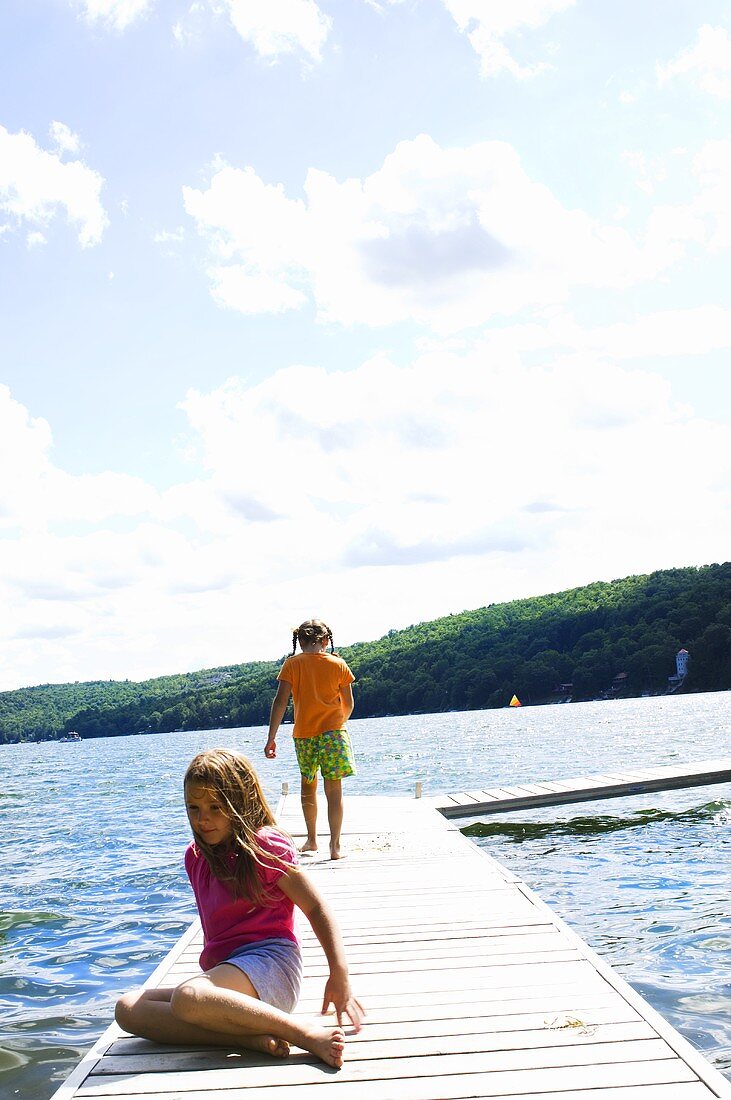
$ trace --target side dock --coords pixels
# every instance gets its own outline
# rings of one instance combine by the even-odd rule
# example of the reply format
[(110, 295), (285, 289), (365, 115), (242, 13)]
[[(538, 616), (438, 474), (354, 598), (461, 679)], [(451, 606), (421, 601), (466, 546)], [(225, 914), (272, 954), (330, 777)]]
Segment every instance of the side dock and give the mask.
[[(272, 1100), (279, 1086), (291, 1100), (438, 1100), (518, 1096), (535, 1100), (731, 1100), (731, 1084), (586, 945), (519, 879), (470, 842), (435, 809), (435, 801), (388, 797), (350, 797), (346, 804), (346, 859), (336, 862), (308, 859), (309, 870), (337, 913), (344, 934), (354, 990), (369, 1012), (361, 1034), (349, 1037), (344, 1068), (336, 1072), (296, 1049), (286, 1062), (223, 1049), (165, 1048), (126, 1036), (113, 1024), (55, 1095), (54, 1100), (124, 1098), (149, 1100)], [(327, 969), (321, 949), (306, 924), (302, 928), (306, 975), (298, 1013), (319, 1014)], [(201, 942), (196, 922), (147, 983), (170, 986), (196, 971)], [(281, 824), (296, 836), (303, 830), (298, 797), (289, 796), (280, 807)]]
[(637, 767), (618, 770), (612, 773), (500, 787), (449, 795), (440, 800), (439, 811), (447, 818), (482, 816), (545, 807), (631, 796), (643, 793), (692, 788), (731, 782), (731, 757), (726, 757), (687, 764), (645, 768)]

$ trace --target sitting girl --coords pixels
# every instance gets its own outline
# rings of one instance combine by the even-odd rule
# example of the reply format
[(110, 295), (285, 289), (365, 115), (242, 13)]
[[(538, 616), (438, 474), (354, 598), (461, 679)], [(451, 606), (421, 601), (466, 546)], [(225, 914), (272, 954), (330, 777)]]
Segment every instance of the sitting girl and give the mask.
[[(201, 973), (172, 988), (152, 988), (124, 995), (116, 1005), (116, 1020), (129, 1033), (160, 1043), (244, 1047), (279, 1057), (287, 1057), (292, 1042), (334, 1067), (342, 1066), (344, 1047), (343, 1014), (359, 1031), (364, 1010), (351, 991), (340, 932), (324, 899), (296, 865), (296, 853), (290, 837), (276, 828), (275, 820), (252, 766), (243, 755), (217, 748), (197, 755), (186, 770), (184, 785), (186, 808), (194, 839), (185, 852), (185, 865), (195, 896), (203, 928), (204, 948), (200, 957)], [(322, 1012), (334, 1005), (338, 1026), (326, 1026), (291, 1016), (299, 995), (302, 971), (301, 954), (294, 927), (294, 905), (305, 913), (326, 955), (330, 973), (325, 987)]]

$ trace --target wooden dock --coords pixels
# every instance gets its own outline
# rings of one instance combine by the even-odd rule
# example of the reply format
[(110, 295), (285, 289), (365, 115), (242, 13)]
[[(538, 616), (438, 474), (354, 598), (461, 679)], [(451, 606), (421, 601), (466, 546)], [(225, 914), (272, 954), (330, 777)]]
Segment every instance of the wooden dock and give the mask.
[(434, 801), (441, 813), (448, 818), (482, 816), (543, 807), (629, 796), (644, 793), (687, 788), (731, 782), (731, 757), (688, 764), (648, 768), (629, 768), (606, 774), (490, 788), (446, 796)]
[[(463, 1100), (470, 1098), (520, 1097), (535, 1100), (731, 1100), (731, 1084), (593, 952), (519, 879), (467, 840), (424, 799), (350, 797), (346, 803), (348, 858), (336, 863), (317, 858), (308, 861), (313, 876), (334, 907), (343, 930), (354, 990), (369, 1012), (361, 1034), (349, 1037), (344, 1068), (336, 1072), (296, 1049), (286, 1062), (235, 1050), (161, 1047), (125, 1035), (113, 1024), (56, 1093), (53, 1100), (272, 1100), (278, 1087), (289, 1100)], [(306, 923), (302, 926), (305, 978), (298, 1013), (318, 1014), (327, 970), (322, 952)], [(195, 972), (202, 939), (197, 921), (155, 972), (148, 985), (170, 985)], [(299, 799), (291, 796), (281, 810), (282, 825), (295, 835), (302, 833)]]

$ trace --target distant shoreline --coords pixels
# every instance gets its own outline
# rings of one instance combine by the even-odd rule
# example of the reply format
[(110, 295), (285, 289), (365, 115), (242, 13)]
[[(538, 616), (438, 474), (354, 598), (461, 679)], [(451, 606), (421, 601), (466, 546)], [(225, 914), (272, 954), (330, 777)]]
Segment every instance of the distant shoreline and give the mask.
[[(403, 714), (366, 715), (362, 716), (354, 715), (350, 722), (396, 720), (404, 718), (427, 718), (445, 714), (486, 713), (494, 713), (502, 711), (531, 710), (567, 705), (569, 703), (559, 703), (554, 700), (521, 704), (520, 708), (503, 707), (480, 708), (430, 712), (411, 712)], [(197, 729), (181, 730), (131, 731), (115, 734), (102, 734), (70, 743), (80, 744), (84, 741), (111, 740), (128, 737), (143, 737), (187, 733), (191, 734), (232, 730), (266, 730), (266, 723), (259, 723), (249, 726), (214, 726)], [(604, 703), (636, 701), (645, 699), (649, 702), (670, 698), (703, 697), (710, 695), (724, 695), (731, 691), (730, 687), (711, 691), (694, 690), (650, 695), (631, 695), (570, 701), (572, 706), (581, 706), (596, 703)], [(0, 743), (0, 748), (21, 745), (48, 744), (63, 744), (61, 738), (51, 738)], [(293, 723), (282, 723), (286, 727)]]

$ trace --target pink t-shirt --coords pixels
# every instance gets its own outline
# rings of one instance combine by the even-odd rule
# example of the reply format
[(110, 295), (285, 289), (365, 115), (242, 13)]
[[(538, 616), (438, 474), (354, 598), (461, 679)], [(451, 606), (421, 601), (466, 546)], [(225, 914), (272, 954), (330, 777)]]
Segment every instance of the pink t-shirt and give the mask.
[[(185, 853), (185, 868), (194, 892), (204, 934), (204, 948), (200, 958), (201, 969), (206, 971), (224, 961), (243, 945), (268, 938), (284, 938), (298, 942), (294, 926), (294, 904), (276, 885), (284, 871), (274, 863), (256, 867), (261, 881), (272, 897), (272, 906), (254, 906), (245, 898), (234, 898), (228, 885), (214, 877), (205, 858), (192, 841)], [(271, 853), (293, 867), (297, 862), (297, 853), (291, 840), (274, 828), (264, 827), (257, 832), (257, 840), (264, 853)], [(233, 866), (236, 856), (230, 856)]]

